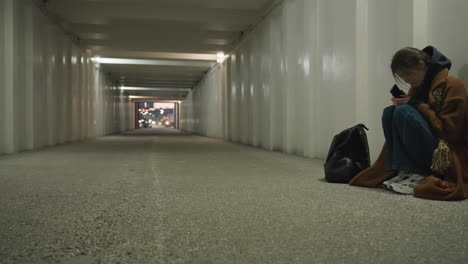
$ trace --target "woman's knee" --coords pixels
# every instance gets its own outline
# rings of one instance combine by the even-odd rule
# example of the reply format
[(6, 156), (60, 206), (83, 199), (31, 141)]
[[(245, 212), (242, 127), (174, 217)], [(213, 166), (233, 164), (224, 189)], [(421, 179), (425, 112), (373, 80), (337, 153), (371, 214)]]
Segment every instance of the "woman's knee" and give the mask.
[(396, 107), (392, 105), (392, 106), (387, 107), (383, 110), (382, 119), (382, 123), (386, 124), (387, 123), (392, 121), (395, 109), (396, 109)]
[(397, 107), (396, 108), (393, 113), (393, 119), (396, 120), (402, 120), (406, 119), (411, 116), (413, 116), (414, 113), (418, 111), (413, 108), (413, 107), (407, 104), (404, 104)]

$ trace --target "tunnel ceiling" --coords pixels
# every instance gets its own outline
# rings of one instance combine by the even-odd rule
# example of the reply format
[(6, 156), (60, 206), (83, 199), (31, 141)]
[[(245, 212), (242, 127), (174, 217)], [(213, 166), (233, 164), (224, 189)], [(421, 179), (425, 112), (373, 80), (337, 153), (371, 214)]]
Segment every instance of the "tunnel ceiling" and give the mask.
[(137, 65), (126, 62), (117, 64), (109, 63), (101, 63), (102, 68), (120, 85), (130, 87), (156, 88), (157, 89), (126, 90), (126, 94), (144, 97), (153, 97), (158, 100), (181, 100), (216, 62), (218, 52), (228, 53), (245, 32), (258, 22), (272, 4), (273, 0), (40, 0), (40, 5), (67, 32), (74, 36), (82, 47), (92, 52), (93, 56), (107, 58), (139, 59)]

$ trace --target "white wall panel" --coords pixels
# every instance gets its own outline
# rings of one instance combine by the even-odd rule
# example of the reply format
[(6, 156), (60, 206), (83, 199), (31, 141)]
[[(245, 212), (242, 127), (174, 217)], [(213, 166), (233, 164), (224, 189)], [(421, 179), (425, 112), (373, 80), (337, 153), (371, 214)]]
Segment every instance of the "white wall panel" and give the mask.
[[(0, 61), (5, 62), (5, 63), (0, 63), (0, 84), (2, 88), (0, 91), (0, 98), (4, 98), (7, 94), (6, 85), (6, 74), (7, 74), (6, 70), (6, 41), (7, 35), (6, 33), (8, 28), (9, 28), (6, 22), (7, 20), (6, 12), (7, 12), (7, 1), (0, 1), (0, 31), (3, 32), (0, 36)], [(0, 103), (0, 148), (5, 150), (6, 146), (7, 128), (5, 111), (7, 110), (6, 105)]]
[[(23, 32), (25, 39), (25, 51), (24, 49), (25, 56), (23, 72), (25, 81), (25, 85), (24, 108), (26, 112), (25, 121), (25, 126), (24, 149), (29, 150), (34, 148), (34, 78), (34, 43), (35, 43), (33, 27), (29, 26), (25, 26)], [(24, 20), (26, 25), (33, 25), (35, 21), (36, 12), (33, 6), (29, 5), (23, 9), (26, 15)]]
[(230, 123), (229, 130), (230, 137), (229, 139), (235, 142), (240, 142), (240, 122), (241, 116), (239, 113), (241, 108), (240, 95), (240, 77), (239, 79), (240, 71), (240, 58), (237, 53), (233, 53), (227, 62), (228, 66), (226, 69), (229, 69), (229, 77), (228, 79), (229, 85), (227, 88), (227, 93), (230, 94), (229, 109), (228, 109), (230, 117), (228, 121)]
[[(128, 98), (123, 98), (126, 104), (119, 104), (119, 91), (111, 85), (102, 71), (94, 66), (88, 54), (75, 45), (45, 17), (39, 9), (30, 0), (0, 0), (0, 62), (0, 133), (0, 154), (9, 153), (95, 137), (130, 129), (133, 125), (130, 120), (131, 116), (126, 112), (130, 110)], [(122, 121), (123, 127), (117, 123)], [(124, 107), (123, 114), (120, 107)]]
[(223, 89), (226, 87), (224, 74), (225, 72), (222, 65), (218, 65), (219, 69), (209, 72), (202, 81), (200, 81), (181, 105), (180, 110), (180, 128), (183, 130), (191, 131), (202, 134), (207, 136), (220, 138), (223, 137), (223, 106), (222, 102), (224, 93)]
[(20, 30), (25, 27), (26, 16), (25, 9), (19, 9), (18, 6), (19, 2), (15, 1), (13, 7), (13, 39), (11, 43), (13, 43), (13, 65), (12, 69), (13, 79), (12, 93), (14, 98), (11, 102), (10, 108), (15, 114), (14, 116), (10, 116), (13, 122), (11, 127), (13, 132), (12, 139), (12, 147), (13, 151), (24, 148), (26, 142), (22, 139), (26, 137), (25, 128), (27, 112), (24, 104), (25, 88), (26, 83), (23, 72), (25, 67), (26, 59), (26, 55), (24, 52), (26, 45), (24, 32)]
[(183, 130), (187, 131), (196, 132), (194, 128), (194, 119), (193, 114), (194, 116), (193, 101), (193, 93), (189, 93), (188, 95), (182, 103), (181, 101), (180, 112), (180, 129)]
[[(360, 113), (360, 119), (369, 127), (368, 138), (372, 157), (376, 158), (379, 153), (384, 142), (384, 138), (381, 123), (381, 115), (384, 107), (391, 105), (391, 97), (389, 90), (394, 83), (390, 68), (391, 59), (394, 53), (400, 48), (408, 46), (413, 46), (412, 28), (411, 26), (413, 21), (412, 12), (412, 5), (411, 1), (403, 0), (394, 1), (376, 0), (370, 0), (368, 3), (367, 43), (366, 48), (366, 60), (358, 67), (365, 68), (366, 74), (362, 75), (358, 75), (358, 78), (364, 78), (366, 89), (357, 93), (358, 103), (357, 107), (362, 107), (364, 111)], [(358, 47), (364, 46), (359, 43)], [(366, 98), (360, 101), (359, 98)]]
[(36, 11), (34, 17), (33, 24), (27, 27), (31, 27), (34, 35), (33, 41), (34, 45), (33, 56), (33, 94), (31, 94), (33, 111), (31, 114), (33, 117), (33, 148), (40, 148), (46, 145), (48, 130), (46, 119), (47, 104), (46, 100), (47, 90), (44, 76), (46, 74), (44, 66), (44, 48), (47, 44), (44, 42), (48, 40), (44, 38), (45, 32), (45, 28), (47, 24), (46, 18)]
[[(7, 85), (7, 76), (11, 73), (8, 70), (7, 57), (8, 38), (10, 34), (11, 26), (7, 21), (12, 19), (6, 14), (11, 11), (11, 2), (4, 1), (0, 1), (0, 32), (2, 32), (0, 35), (0, 61), (3, 63), (0, 63), (0, 129), (0, 149), (5, 150), (7, 149), (8, 132), (7, 115), (8, 106), (7, 105), (2, 98), (6, 98), (8, 94)], [(10, 51), (9, 47), (8, 51)]]
[(46, 103), (46, 107), (47, 133), (47, 138), (46, 145), (52, 145), (58, 141), (57, 136), (57, 126), (56, 105), (56, 101), (57, 95), (55, 93), (57, 89), (56, 74), (55, 53), (57, 50), (57, 37), (55, 34), (55, 30), (58, 30), (54, 26), (45, 22), (45, 33), (43, 37), (47, 39), (46, 45), (43, 46), (44, 58), (43, 58), (45, 74)]
[(428, 41), (443, 52), (446, 56), (452, 60), (453, 65), (450, 73), (464, 80), (465, 86), (468, 86), (468, 51), (467, 53), (468, 41), (467, 34), (466, 17), (468, 10), (468, 1), (464, 0), (446, 0), (444, 1), (428, 0)]
[(318, 2), (319, 15), (318, 20), (318, 54), (320, 57), (321, 65), (318, 90), (319, 97), (314, 102), (319, 106), (319, 118), (315, 126), (320, 138), (317, 155), (324, 158), (328, 150), (333, 135), (339, 131), (356, 123), (355, 107), (356, 103), (355, 89), (356, 73), (355, 69), (356, 31), (355, 1), (328, 1), (324, 0)]
[[(14, 152), (16, 149), (16, 139), (14, 136), (15, 123), (13, 115), (11, 114), (14, 110), (15, 91), (14, 89), (15, 69), (16, 65), (14, 60), (15, 56), (15, 44), (14, 40), (15, 34), (14, 35), (15, 25), (15, 14), (17, 9), (15, 6), (16, 2), (11, 0), (6, 0), (4, 3), (4, 9), (2, 13), (4, 14), (4, 66), (3, 87), (4, 93), (2, 94), (4, 99), (2, 112), (3, 112), (4, 130), (4, 136), (3, 140), (5, 152)], [(10, 100), (5, 100), (7, 97)]]
[[(211, 112), (221, 109), (223, 126), (209, 125), (221, 130), (213, 134), (221, 135), (227, 140), (312, 157), (324, 158), (334, 135), (344, 129), (358, 123), (364, 123), (371, 129), (368, 133), (372, 159), (375, 159), (384, 141), (381, 125), (382, 109), (391, 103), (389, 89), (394, 82), (389, 68), (392, 55), (400, 48), (424, 41), (424, 33), (414, 34), (422, 25), (418, 22), (427, 7), (427, 3), (422, 3), (418, 0), (399, 0), (395, 1), (375, 0), (288, 0), (277, 7), (231, 52), (230, 57), (222, 66), (214, 68), (189, 95), (182, 104), (186, 113), (193, 106), (193, 120), (197, 120), (199, 126), (190, 126), (187, 113), (181, 116), (181, 128), (207, 135), (204, 119), (213, 116)], [(199, 94), (210, 97), (210, 92), (224, 90), (222, 100), (213, 100), (206, 106)], [(217, 75), (226, 75), (226, 82), (219, 84), (210, 76)], [(206, 108), (204, 113), (198, 108)]]
[[(6, 17), (5, 12), (7, 12), (6, 1), (0, 1), (0, 32), (2, 32), (0, 35), (0, 61), (5, 62), (5, 50), (6, 50), (5, 46), (7, 25), (6, 24)], [(6, 108), (4, 104), (2, 99), (0, 99), (0, 149), (5, 149), (6, 131), (6, 125), (5, 114)], [(5, 98), (6, 94), (5, 84), (6, 64), (7, 63), (0, 63), (0, 98)]]
[[(284, 59), (283, 50), (284, 39), (283, 38), (283, 15), (283, 9), (277, 9), (273, 11), (269, 21), (268, 20), (255, 31), (256, 33), (265, 27), (269, 27), (269, 37), (268, 41), (261, 44), (270, 46), (270, 54), (266, 54), (271, 57), (270, 66), (271, 77), (270, 84), (270, 99), (268, 103), (268, 110), (270, 113), (270, 121), (269, 130), (262, 132), (270, 134), (270, 140), (268, 148), (271, 150), (281, 150), (284, 143), (283, 138), (286, 127), (285, 122), (286, 124), (285, 114), (287, 110), (286, 108), (284, 94), (285, 87), (283, 82), (285, 71), (287, 71)], [(251, 37), (256, 36), (254, 32)], [(239, 67), (241, 68), (245, 65), (241, 65)], [(243, 75), (238, 77), (243, 78)]]

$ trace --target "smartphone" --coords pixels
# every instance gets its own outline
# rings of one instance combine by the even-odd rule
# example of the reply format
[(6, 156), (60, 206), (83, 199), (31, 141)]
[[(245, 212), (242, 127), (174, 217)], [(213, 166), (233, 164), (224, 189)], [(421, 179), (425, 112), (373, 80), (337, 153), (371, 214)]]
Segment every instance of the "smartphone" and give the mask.
[(400, 89), (399, 89), (397, 85), (395, 84), (390, 91), (390, 92), (393, 96), (395, 98), (400, 98), (404, 95), (406, 94)]

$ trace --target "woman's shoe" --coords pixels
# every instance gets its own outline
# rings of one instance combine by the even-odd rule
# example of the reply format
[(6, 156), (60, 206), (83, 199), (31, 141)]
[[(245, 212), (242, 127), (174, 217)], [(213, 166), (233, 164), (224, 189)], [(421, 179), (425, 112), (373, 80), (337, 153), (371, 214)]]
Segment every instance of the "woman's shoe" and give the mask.
[(386, 189), (394, 191), (391, 185), (396, 182), (402, 181), (403, 180), (407, 178), (409, 173), (401, 171), (398, 174), (392, 178), (388, 180), (383, 182), (383, 185)]
[(408, 173), (402, 180), (391, 183), (390, 186), (391, 190), (392, 190), (398, 193), (405, 194), (414, 194), (414, 188), (422, 182), (425, 177), (423, 175), (412, 173)]

